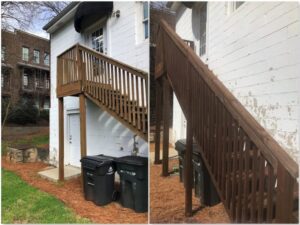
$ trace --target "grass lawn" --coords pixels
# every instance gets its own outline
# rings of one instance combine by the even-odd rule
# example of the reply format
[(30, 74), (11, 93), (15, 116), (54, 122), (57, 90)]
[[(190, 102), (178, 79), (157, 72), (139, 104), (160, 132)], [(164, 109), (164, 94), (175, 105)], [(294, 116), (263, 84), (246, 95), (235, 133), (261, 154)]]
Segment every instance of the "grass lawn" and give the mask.
[(90, 223), (89, 220), (78, 216), (70, 209), (65, 206), (64, 203), (52, 196), (33, 187), (29, 185), (21, 179), (15, 173), (2, 169), (2, 223)]

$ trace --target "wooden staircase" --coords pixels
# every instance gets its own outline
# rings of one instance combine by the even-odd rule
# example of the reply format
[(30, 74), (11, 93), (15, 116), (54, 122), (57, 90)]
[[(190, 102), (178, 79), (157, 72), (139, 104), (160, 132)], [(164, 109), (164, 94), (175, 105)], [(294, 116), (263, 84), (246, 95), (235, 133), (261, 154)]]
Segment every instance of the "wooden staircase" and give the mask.
[(229, 216), (233, 222), (254, 223), (264, 222), (271, 223), (298, 223), (298, 165), (251, 115), (231, 93), (208, 68), (194, 52), (169, 26), (165, 21), (161, 21), (158, 31), (155, 74), (157, 85), (156, 110), (157, 114), (156, 143), (155, 149), (156, 159), (159, 159), (160, 128), (162, 120), (164, 126), (163, 143), (163, 175), (168, 175), (168, 131), (169, 123), (167, 115), (170, 110), (169, 90), (173, 91), (177, 98), (187, 120), (187, 147), (185, 160), (186, 194), (186, 203), (185, 208), (187, 217), (192, 215), (192, 149), (193, 137), (200, 147), (200, 152), (206, 167)]
[(107, 112), (124, 125), (145, 140), (147, 140), (148, 136), (148, 76), (145, 72), (132, 67), (86, 47), (78, 44), (68, 49), (57, 57), (57, 94), (58, 98), (66, 96), (76, 96), (83, 94), (94, 103)]

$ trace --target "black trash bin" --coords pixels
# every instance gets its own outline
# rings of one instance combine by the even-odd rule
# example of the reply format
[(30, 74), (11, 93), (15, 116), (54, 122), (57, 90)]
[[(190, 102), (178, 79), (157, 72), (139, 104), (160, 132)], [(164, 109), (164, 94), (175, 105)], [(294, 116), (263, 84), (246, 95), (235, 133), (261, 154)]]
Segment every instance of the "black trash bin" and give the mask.
[[(175, 144), (175, 149), (178, 153), (179, 163), (179, 172), (180, 182), (183, 182), (184, 180), (184, 162), (186, 147), (186, 139), (179, 139)], [(199, 152), (199, 150), (197, 145), (194, 141), (193, 146), (193, 158), (195, 158), (194, 156), (195, 152)], [(198, 160), (198, 157), (197, 158)]]
[(114, 193), (115, 191), (114, 187), (115, 171), (116, 170), (114, 161), (114, 157), (107, 156), (103, 155), (99, 155), (95, 156), (87, 156), (82, 158), (81, 160), (83, 172), (84, 192), (85, 199), (89, 201), (93, 201), (97, 205), (101, 205), (99, 206), (105, 205), (109, 203), (113, 200)]
[(133, 209), (137, 212), (147, 212), (148, 208), (148, 158), (141, 157), (137, 156), (123, 156), (125, 157), (116, 158), (117, 171), (120, 176), (120, 202), (124, 207)]
[[(196, 143), (194, 141), (193, 146), (193, 159), (192, 157), (193, 164), (194, 186), (195, 195), (196, 197), (200, 197), (201, 201), (201, 203), (205, 205), (212, 206), (218, 204), (220, 201), (219, 197), (213, 183), (201, 157), (200, 150)], [(186, 146), (186, 139), (180, 139), (182, 140), (178, 140), (175, 144), (175, 148), (178, 152), (179, 157), (180, 177), (180, 182), (184, 181), (184, 162)]]

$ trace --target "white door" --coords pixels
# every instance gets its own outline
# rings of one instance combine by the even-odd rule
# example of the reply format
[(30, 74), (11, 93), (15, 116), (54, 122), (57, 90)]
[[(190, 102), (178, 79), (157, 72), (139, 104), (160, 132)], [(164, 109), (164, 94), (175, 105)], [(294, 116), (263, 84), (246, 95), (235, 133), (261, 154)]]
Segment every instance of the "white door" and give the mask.
[(81, 163), (80, 162), (81, 157), (79, 156), (81, 155), (80, 150), (80, 120), (79, 113), (75, 113), (77, 114), (69, 114), (68, 117), (68, 135), (69, 147), (70, 165), (76, 166), (80, 167)]

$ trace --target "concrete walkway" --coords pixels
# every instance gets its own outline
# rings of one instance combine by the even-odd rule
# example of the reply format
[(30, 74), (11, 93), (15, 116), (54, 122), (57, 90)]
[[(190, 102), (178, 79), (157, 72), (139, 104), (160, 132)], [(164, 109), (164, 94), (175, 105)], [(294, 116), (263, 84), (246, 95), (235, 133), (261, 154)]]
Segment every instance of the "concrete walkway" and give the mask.
[[(58, 176), (59, 172), (57, 167), (55, 168), (53, 168), (38, 172), (38, 173), (42, 178), (55, 182), (59, 181), (58, 180)], [(65, 180), (69, 180), (73, 178), (75, 178), (81, 175), (81, 170), (80, 168), (68, 165), (67, 165), (65, 166), (64, 167), (64, 172)]]

